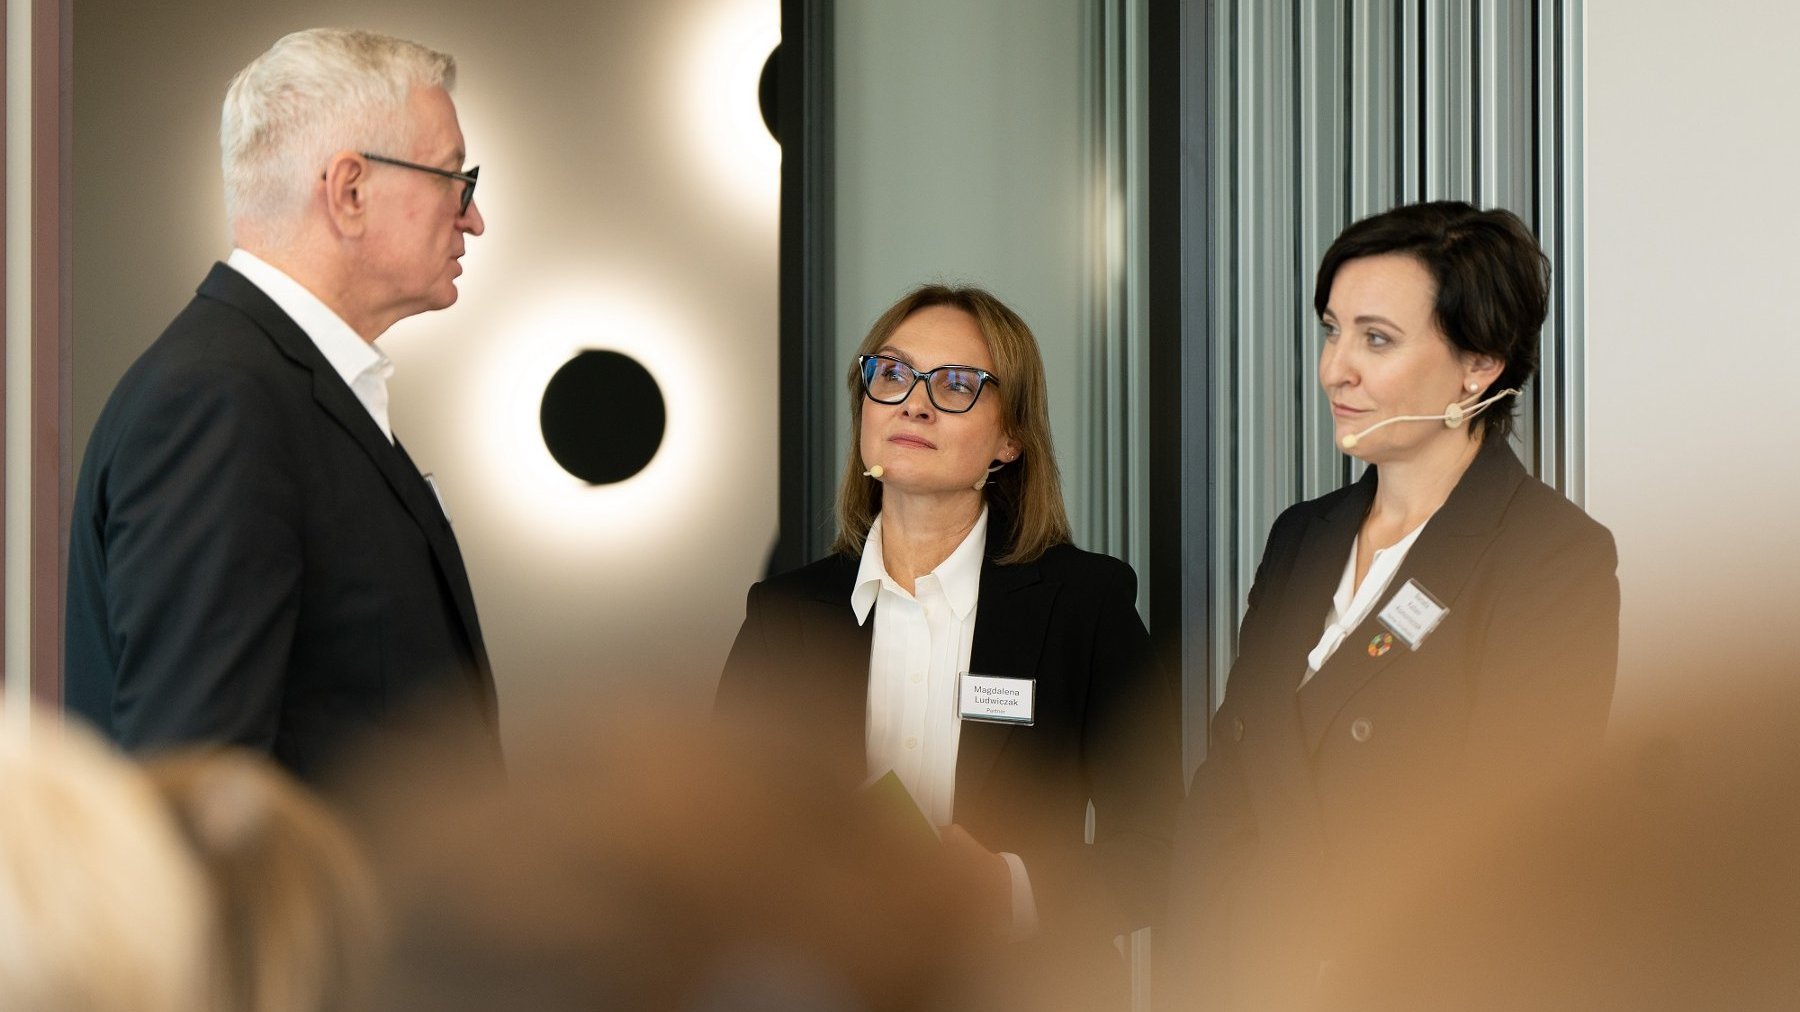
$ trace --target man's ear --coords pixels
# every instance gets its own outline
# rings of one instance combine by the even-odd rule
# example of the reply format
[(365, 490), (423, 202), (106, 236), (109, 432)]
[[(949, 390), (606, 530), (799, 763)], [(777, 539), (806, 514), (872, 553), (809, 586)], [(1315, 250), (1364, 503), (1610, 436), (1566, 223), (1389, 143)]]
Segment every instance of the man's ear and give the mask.
[(345, 150), (334, 154), (328, 162), (322, 181), (324, 203), (327, 215), (337, 233), (347, 237), (360, 237), (367, 228), (367, 187), (369, 163), (354, 151)]

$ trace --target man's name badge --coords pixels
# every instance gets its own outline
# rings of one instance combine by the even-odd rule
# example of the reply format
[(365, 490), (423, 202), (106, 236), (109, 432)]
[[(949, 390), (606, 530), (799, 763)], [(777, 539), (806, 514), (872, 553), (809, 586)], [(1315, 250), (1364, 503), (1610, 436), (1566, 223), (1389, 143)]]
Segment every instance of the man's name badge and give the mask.
[(422, 477), (432, 492), (447, 522), (453, 523), (447, 504), (433, 473), (423, 473)]
[(1415, 651), (1419, 649), (1425, 639), (1439, 624), (1449, 610), (1414, 580), (1408, 580), (1378, 615), (1378, 620)]
[(1034, 724), (1035, 679), (1015, 678), (969, 673), (963, 673), (960, 678), (959, 701), (959, 714), (961, 719), (1011, 724), (1029, 725)]

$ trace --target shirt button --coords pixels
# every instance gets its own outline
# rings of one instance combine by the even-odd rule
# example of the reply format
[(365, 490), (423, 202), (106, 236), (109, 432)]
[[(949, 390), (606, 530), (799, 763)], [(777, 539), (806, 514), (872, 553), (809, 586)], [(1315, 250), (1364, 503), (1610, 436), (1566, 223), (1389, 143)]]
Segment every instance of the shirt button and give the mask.
[(1241, 742), (1244, 734), (1245, 726), (1241, 718), (1234, 718), (1232, 726), (1232, 740), (1235, 742)]
[(1359, 743), (1368, 741), (1372, 736), (1372, 722), (1367, 718), (1357, 718), (1351, 723), (1350, 732), (1353, 739)]
[(915, 671), (911, 676), (910, 681), (915, 684), (920, 683), (923, 677), (921, 673)]
[(917, 749), (918, 739), (913, 736), (908, 736), (905, 741), (905, 747), (909, 750)]

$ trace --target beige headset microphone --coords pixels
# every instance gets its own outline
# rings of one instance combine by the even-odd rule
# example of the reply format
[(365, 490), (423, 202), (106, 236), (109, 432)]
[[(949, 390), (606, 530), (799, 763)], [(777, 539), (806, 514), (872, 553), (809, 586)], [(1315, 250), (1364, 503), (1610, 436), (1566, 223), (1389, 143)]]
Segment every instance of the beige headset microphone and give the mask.
[(1515, 387), (1500, 391), (1477, 403), (1471, 404), (1466, 401), (1450, 403), (1441, 415), (1397, 416), (1383, 420), (1359, 432), (1346, 435), (1339, 440), (1340, 446), (1346, 450), (1354, 449), (1362, 438), (1386, 426), (1400, 422), (1413, 421), (1441, 421), (1446, 428), (1457, 428), (1466, 420), (1473, 417), (1505, 397), (1518, 395), (1521, 391)]

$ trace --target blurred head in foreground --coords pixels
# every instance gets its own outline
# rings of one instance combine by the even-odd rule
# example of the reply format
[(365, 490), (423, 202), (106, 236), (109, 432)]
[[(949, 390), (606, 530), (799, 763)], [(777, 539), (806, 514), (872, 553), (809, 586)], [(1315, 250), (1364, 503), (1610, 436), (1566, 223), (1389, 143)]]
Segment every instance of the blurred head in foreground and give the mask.
[(105, 748), (79, 724), (60, 725), (47, 713), (29, 731), (0, 720), (0, 1007), (15, 1012), (190, 1012), (203, 1006), (208, 916), (203, 881), (175, 826), (141, 772)]
[(399, 1010), (655, 1008), (908, 1008), (930, 1003), (961, 943), (962, 905), (934, 873), (937, 843), (898, 826), (896, 816), (778, 744), (764, 731), (706, 727), (669, 718), (667, 706), (635, 708), (613, 701), (590, 710), (564, 705), (563, 716), (524, 720), (509, 759), (509, 785), (462, 775), (454, 761), (424, 753), (385, 757), (388, 776), (351, 801), (361, 811), (394, 918), (394, 957), (380, 1007)]
[(381, 949), (375, 886), (367, 865), (349, 832), (322, 803), (263, 757), (243, 750), (191, 750), (152, 759), (146, 767), (208, 875), (216, 917), (212, 988), (217, 1008), (246, 1012), (334, 1012), (366, 1008)]

